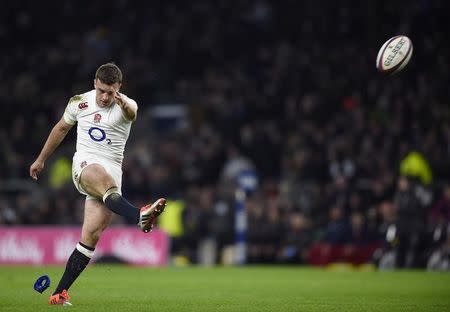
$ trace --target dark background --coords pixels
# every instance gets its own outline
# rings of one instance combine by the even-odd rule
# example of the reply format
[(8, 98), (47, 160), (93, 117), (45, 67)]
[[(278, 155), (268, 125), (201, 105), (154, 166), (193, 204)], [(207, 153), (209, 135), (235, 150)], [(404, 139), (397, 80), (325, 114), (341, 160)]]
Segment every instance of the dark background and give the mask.
[[(183, 200), (184, 235), (177, 239), (173, 252), (198, 263), (195, 251), (204, 238), (213, 238), (220, 250), (234, 241), (233, 223), (235, 178), (238, 168), (255, 168), (259, 179), (258, 190), (248, 198), (249, 242), (248, 256), (250, 262), (304, 263), (310, 260), (311, 247), (324, 243), (328, 246), (374, 246), (383, 250), (412, 250), (413, 261), (398, 260), (397, 266), (424, 266), (432, 251), (447, 244), (432, 239), (434, 230), (449, 223), (450, 179), (449, 38), (448, 23), (450, 8), (448, 1), (257, 1), (60, 1), (54, 2), (4, 1), (0, 11), (0, 105), (0, 224), (81, 224), (83, 199), (75, 190), (67, 171), (75, 146), (76, 131), (72, 130), (58, 150), (46, 164), (46, 170), (37, 184), (28, 177), (28, 167), (37, 156), (52, 126), (60, 119), (69, 97), (92, 89), (95, 70), (102, 63), (114, 61), (124, 72), (123, 92), (139, 103), (139, 115), (125, 152), (123, 190), (126, 197), (138, 205), (161, 196)], [(375, 63), (377, 51), (388, 38), (400, 34), (409, 35), (414, 45), (413, 57), (405, 70), (395, 76), (385, 77), (376, 72)], [(401, 161), (414, 150), (424, 157), (432, 172), (431, 183), (414, 173), (400, 174)], [(390, 224), (397, 225), (397, 239), (386, 243), (386, 233)], [(116, 223), (128, 222), (117, 218)]]

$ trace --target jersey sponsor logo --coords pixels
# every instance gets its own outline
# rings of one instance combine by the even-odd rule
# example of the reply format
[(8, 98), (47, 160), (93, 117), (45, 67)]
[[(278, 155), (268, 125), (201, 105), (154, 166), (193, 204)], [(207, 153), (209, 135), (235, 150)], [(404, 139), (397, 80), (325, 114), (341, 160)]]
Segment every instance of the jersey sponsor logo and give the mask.
[(94, 115), (94, 121), (95, 123), (99, 123), (100, 122), (102, 118), (101, 114), (98, 114), (98, 113)]
[[(88, 130), (88, 134), (92, 140), (97, 142), (101, 142), (105, 140), (108, 145), (112, 145), (112, 141), (108, 138), (106, 138), (106, 132), (102, 129), (98, 127), (92, 127)], [(101, 115), (99, 114), (95, 114), (99, 116), (97, 121), (94, 119), (95, 122), (99, 122), (101, 119)]]
[(104, 130), (100, 128), (96, 127), (92, 127), (88, 130), (88, 134), (91, 138), (93, 140), (97, 142), (100, 142), (106, 139), (106, 134)]
[(88, 108), (88, 104), (87, 102), (83, 102), (78, 104), (78, 108), (82, 110)]

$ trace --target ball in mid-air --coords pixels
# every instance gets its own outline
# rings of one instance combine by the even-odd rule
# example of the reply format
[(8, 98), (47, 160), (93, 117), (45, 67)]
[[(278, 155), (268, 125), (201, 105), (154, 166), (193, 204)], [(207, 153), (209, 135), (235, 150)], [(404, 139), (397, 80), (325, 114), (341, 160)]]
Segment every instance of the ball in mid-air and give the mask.
[(376, 62), (376, 66), (379, 72), (386, 74), (393, 74), (398, 72), (402, 70), (408, 63), (412, 55), (413, 50), (413, 46), (411, 40), (406, 36), (400, 35), (391, 38), (385, 42), (381, 48), (378, 53)]

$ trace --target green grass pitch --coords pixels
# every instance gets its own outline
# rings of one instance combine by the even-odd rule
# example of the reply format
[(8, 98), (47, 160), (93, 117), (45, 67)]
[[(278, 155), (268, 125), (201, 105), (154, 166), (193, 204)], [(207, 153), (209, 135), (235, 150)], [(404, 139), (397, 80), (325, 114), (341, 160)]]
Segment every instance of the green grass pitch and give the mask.
[[(302, 267), (261, 267), (257, 266), (231, 268), (225, 267), (209, 268), (191, 267), (143, 268), (115, 265), (93, 265), (88, 268), (70, 290), (73, 307), (49, 306), (47, 300), (51, 290), (55, 287), (62, 273), (63, 267), (24, 267), (20, 266), (0, 267), (0, 311), (45, 311), (67, 309), (74, 311), (264, 311), (413, 311), (450, 311), (450, 273), (435, 273), (420, 271), (374, 272), (362, 271), (332, 271)], [(41, 295), (32, 289), (35, 279), (44, 274), (48, 274), (53, 282), (50, 288)]]

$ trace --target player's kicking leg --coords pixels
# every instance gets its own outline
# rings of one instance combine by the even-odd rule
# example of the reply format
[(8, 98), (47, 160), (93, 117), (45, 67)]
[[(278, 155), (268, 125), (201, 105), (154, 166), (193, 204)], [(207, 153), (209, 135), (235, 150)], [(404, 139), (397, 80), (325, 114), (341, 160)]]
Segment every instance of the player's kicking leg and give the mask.
[(166, 201), (164, 198), (160, 198), (152, 204), (147, 205), (139, 209), (130, 203), (124, 198), (121, 195), (114, 179), (106, 171), (100, 164), (93, 164), (86, 167), (82, 173), (80, 179), (80, 185), (87, 193), (97, 198), (102, 199), (106, 206), (112, 211), (134, 222), (145, 232), (150, 232), (157, 218), (164, 210), (166, 205)]
[(152, 204), (147, 205), (141, 208), (140, 209), (140, 215), (138, 225), (141, 229), (143, 232), (147, 233), (151, 231), (155, 222), (157, 217), (164, 211), (166, 205), (166, 201), (164, 198), (160, 198)]

